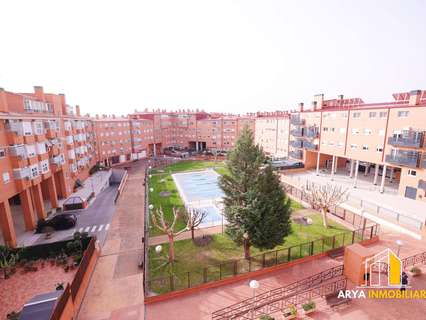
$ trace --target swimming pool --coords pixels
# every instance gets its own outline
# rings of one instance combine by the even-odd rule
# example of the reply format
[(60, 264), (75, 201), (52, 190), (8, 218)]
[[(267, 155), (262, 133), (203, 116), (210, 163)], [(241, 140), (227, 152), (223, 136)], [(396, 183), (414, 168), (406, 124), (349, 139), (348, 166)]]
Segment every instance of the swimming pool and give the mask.
[(206, 211), (207, 215), (200, 226), (201, 227), (213, 226), (222, 224), (224, 221), (219, 204), (219, 203), (224, 195), (218, 184), (218, 180), (220, 175), (213, 170), (209, 169), (201, 171), (178, 173), (172, 174), (172, 177), (176, 185), (180, 195), (187, 209), (192, 208), (199, 210)]

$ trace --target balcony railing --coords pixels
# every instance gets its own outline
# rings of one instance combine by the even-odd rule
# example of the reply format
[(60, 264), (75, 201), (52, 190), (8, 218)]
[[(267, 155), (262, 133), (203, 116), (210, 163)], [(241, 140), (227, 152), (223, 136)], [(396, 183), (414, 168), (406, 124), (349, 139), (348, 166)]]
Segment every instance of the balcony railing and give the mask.
[(423, 153), (422, 166), (422, 168), (426, 169), (426, 153)]
[(291, 142), (290, 140), (290, 145), (295, 148), (302, 148), (303, 146), (303, 142), (300, 140), (292, 140)]
[(314, 126), (312, 127), (310, 127), (306, 128), (305, 132), (304, 133), (305, 136), (311, 138), (315, 138), (319, 136), (319, 128)]
[(394, 154), (386, 155), (385, 160), (387, 162), (392, 164), (404, 166), (411, 167), (415, 168), (419, 166), (419, 153), (406, 154), (402, 153), (396, 153), (398, 154)]
[(302, 137), (303, 135), (303, 130), (301, 129), (294, 129), (290, 131), (290, 134), (295, 137)]
[(289, 154), (290, 157), (295, 159), (302, 160), (303, 158), (303, 152), (300, 150), (293, 150), (295, 151), (290, 151)]
[(407, 137), (400, 137), (394, 136), (388, 137), (388, 144), (389, 144), (393, 146), (407, 147), (420, 148), (423, 134), (418, 134), (418, 135)]
[(299, 126), (304, 124), (304, 119), (302, 119), (299, 117), (291, 117), (290, 122), (292, 125)]
[(307, 141), (306, 140), (303, 144), (303, 146), (305, 149), (312, 150), (316, 150), (318, 149), (318, 145), (315, 144), (311, 142)]

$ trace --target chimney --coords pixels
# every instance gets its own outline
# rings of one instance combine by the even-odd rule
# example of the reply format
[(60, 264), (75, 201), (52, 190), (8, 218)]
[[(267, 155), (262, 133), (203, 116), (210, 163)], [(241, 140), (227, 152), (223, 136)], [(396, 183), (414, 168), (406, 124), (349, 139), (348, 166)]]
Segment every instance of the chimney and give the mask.
[(37, 99), (40, 100), (44, 101), (45, 99), (43, 88), (42, 86), (34, 86), (34, 92)]
[(422, 91), (420, 90), (411, 90), (409, 94), (409, 105), (413, 106), (414, 105), (418, 105), (420, 104), (420, 100)]
[(8, 106), (7, 102), (6, 93), (4, 89), (2, 88), (0, 88), (0, 112), (8, 112)]
[(80, 107), (81, 106), (77, 105), (75, 107), (76, 116), (80, 116)]
[(338, 95), (338, 99), (341, 100), (345, 99), (344, 98), (344, 96), (345, 95), (342, 94)]
[(61, 103), (62, 110), (62, 114), (65, 115), (67, 114), (67, 110), (66, 106), (65, 95), (60, 93), (59, 96)]
[(317, 101), (312, 101), (312, 110), (315, 111), (317, 110)]
[(112, 117), (114, 120), (116, 118), (115, 114), (113, 114)]
[(302, 102), (300, 103), (299, 104), (299, 111), (302, 112), (304, 111), (304, 103)]
[(318, 110), (322, 109), (324, 100), (324, 94), (318, 94), (314, 96), (314, 100), (316, 103), (316, 109)]

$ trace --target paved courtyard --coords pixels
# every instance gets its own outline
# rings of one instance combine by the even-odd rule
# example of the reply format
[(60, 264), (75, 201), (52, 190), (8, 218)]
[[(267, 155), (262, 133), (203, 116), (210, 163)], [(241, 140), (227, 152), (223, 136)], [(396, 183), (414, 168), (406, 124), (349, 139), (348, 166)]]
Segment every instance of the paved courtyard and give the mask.
[(284, 173), (284, 179), (290, 178), (293, 182), (300, 186), (304, 186), (309, 182), (323, 185), (328, 184), (333, 184), (341, 186), (349, 191), (349, 204), (361, 209), (361, 200), (364, 200), (364, 207), (369, 207), (368, 203), (381, 206), (382, 207), (416, 219), (425, 222), (426, 220), (426, 204), (419, 201), (412, 200), (399, 195), (397, 195), (397, 182), (392, 183), (386, 182), (384, 194), (379, 192), (379, 186), (376, 186), (372, 183), (373, 179), (372, 174), (365, 176), (360, 172), (358, 178), (357, 188), (353, 188), (354, 180), (349, 177), (346, 170), (339, 170), (332, 181), (329, 173), (322, 172), (317, 177), (315, 169), (291, 174)]

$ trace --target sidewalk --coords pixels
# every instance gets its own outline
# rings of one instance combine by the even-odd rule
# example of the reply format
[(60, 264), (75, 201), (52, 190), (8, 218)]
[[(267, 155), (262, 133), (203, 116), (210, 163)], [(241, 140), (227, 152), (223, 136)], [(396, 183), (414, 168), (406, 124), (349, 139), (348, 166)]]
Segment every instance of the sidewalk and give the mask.
[(111, 223), (105, 243), (93, 274), (77, 319), (86, 320), (129, 319), (129, 320), (144, 319), (143, 271), (137, 266), (143, 255), (143, 245), (141, 241), (144, 229), (143, 207), (144, 203), (144, 189), (143, 184), (145, 163), (140, 161), (131, 164), (128, 180), (123, 193), (117, 203), (116, 211)]
[[(199, 237), (205, 235), (211, 235), (215, 234), (222, 233), (222, 226), (220, 225), (218, 226), (196, 229), (194, 233), (195, 233), (195, 237)], [(165, 243), (168, 243), (168, 239), (167, 235), (160, 235), (158, 236), (150, 237), (149, 240), (149, 245), (152, 246)], [(186, 231), (175, 237), (175, 241), (180, 240), (191, 239), (191, 231)]]

